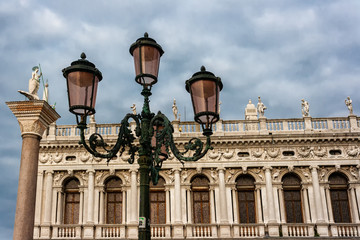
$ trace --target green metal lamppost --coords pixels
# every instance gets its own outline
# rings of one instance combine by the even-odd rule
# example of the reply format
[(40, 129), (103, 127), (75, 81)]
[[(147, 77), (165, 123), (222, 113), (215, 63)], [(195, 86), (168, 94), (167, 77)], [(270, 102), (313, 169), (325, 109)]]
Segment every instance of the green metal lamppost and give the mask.
[[(184, 151), (180, 151), (175, 145), (172, 134), (174, 130), (168, 118), (160, 112), (156, 115), (150, 111), (149, 102), (152, 87), (157, 81), (160, 59), (164, 52), (159, 44), (145, 33), (143, 37), (132, 44), (129, 50), (134, 59), (136, 76), (135, 81), (143, 86), (141, 94), (145, 97), (141, 114), (127, 114), (121, 122), (120, 130), (115, 145), (111, 148), (105, 143), (103, 137), (96, 132), (89, 137), (88, 144), (85, 140), (85, 131), (87, 127), (87, 116), (95, 114), (95, 106), (98, 83), (102, 80), (102, 75), (95, 65), (87, 60), (85, 54), (81, 53), (81, 59), (72, 62), (70, 66), (62, 70), (67, 82), (69, 105), (69, 111), (76, 115), (77, 126), (80, 130), (80, 142), (86, 150), (96, 157), (107, 158), (109, 162), (118, 152), (123, 153), (126, 149), (130, 155), (128, 162), (132, 165), (137, 152), (139, 165), (140, 183), (139, 222), (138, 235), (139, 239), (150, 239), (150, 218), (149, 183), (151, 179), (156, 186), (163, 161), (167, 159), (171, 151), (178, 160), (182, 162), (200, 160), (211, 147), (210, 135), (212, 135), (212, 125), (219, 120), (219, 93), (223, 86), (220, 78), (209, 72), (203, 67), (186, 82), (186, 90), (190, 93), (195, 115), (195, 121), (202, 126), (203, 134), (206, 138), (205, 146), (199, 138), (192, 138), (184, 147)], [(136, 122), (135, 134), (139, 139), (139, 146), (134, 144), (135, 137), (129, 127), (130, 118)], [(189, 158), (184, 155), (189, 152), (193, 154)]]

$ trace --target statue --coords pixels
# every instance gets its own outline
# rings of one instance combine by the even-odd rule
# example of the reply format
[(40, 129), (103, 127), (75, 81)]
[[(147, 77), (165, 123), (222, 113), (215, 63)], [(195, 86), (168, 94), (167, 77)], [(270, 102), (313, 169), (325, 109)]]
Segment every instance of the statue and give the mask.
[(259, 117), (264, 117), (264, 112), (267, 108), (262, 102), (260, 96), (258, 98), (257, 110), (259, 114)]
[(346, 100), (345, 99), (345, 103), (349, 111), (349, 114), (352, 115), (353, 114), (353, 110), (352, 101), (349, 96), (348, 96)]
[(178, 117), (178, 109), (176, 104), (176, 100), (174, 97), (173, 105), (172, 106), (172, 110), (174, 115), (174, 119), (175, 121), (179, 120)]
[(302, 109), (302, 115), (303, 117), (307, 117), (311, 116), (309, 114), (309, 104), (306, 100), (302, 99), (301, 102), (302, 100), (302, 105), (301, 103)]
[(18, 92), (24, 95), (30, 100), (39, 100), (38, 92), (40, 84), (40, 78), (42, 75), (42, 73), (38, 74), (39, 70), (39, 68), (40, 67), (36, 66), (32, 68), (32, 76), (30, 80), (29, 81), (29, 92), (18, 90)]
[(132, 110), (134, 115), (136, 115), (137, 114), (136, 109), (136, 104), (135, 103), (130, 107)]

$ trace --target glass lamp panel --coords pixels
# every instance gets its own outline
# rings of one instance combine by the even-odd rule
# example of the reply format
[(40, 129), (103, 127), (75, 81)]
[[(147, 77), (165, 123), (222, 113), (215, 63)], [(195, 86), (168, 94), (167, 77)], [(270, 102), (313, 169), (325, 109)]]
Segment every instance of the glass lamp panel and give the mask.
[(77, 71), (69, 73), (67, 78), (69, 95), (69, 103), (70, 107), (79, 106), (79, 108), (74, 109), (75, 114), (83, 115), (87, 114), (91, 115), (93, 113), (87, 110), (80, 107), (85, 107), (94, 109), (96, 100), (97, 90), (99, 80), (97, 76), (94, 77), (93, 73)]
[[(218, 115), (218, 100), (219, 88), (215, 81), (209, 80), (199, 80), (191, 84), (191, 93), (194, 110), (195, 115), (205, 112), (211, 112)], [(205, 114), (199, 117), (199, 118), (202, 123), (207, 123), (207, 122), (211, 123), (217, 119), (212, 115)]]
[(150, 85), (155, 84), (157, 80), (160, 60), (161, 55), (158, 49), (154, 47), (145, 45), (146, 46), (141, 46), (135, 49), (134, 50), (133, 54), (134, 58), (135, 69), (136, 75), (137, 76), (136, 80), (139, 84), (146, 85)]

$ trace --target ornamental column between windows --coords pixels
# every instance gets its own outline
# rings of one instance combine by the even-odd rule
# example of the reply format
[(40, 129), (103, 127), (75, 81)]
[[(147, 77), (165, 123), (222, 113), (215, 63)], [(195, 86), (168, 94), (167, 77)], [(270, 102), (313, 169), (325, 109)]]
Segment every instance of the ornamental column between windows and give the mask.
[(171, 221), (170, 216), (171, 216), (170, 213), (170, 191), (171, 193), (169, 186), (166, 186), (164, 192), (165, 190), (165, 204), (166, 210), (165, 208), (166, 214), (166, 224), (170, 224)]
[(104, 207), (105, 209), (104, 201), (105, 195), (104, 186), (100, 186), (99, 189), (100, 200), (99, 203), (99, 224), (104, 224)]
[(210, 202), (210, 223), (216, 223), (216, 218), (215, 211), (216, 205), (215, 206), (214, 190), (215, 192), (214, 186), (209, 186)]
[(355, 191), (355, 187), (350, 184), (349, 188), (350, 196), (350, 201), (351, 211), (353, 218), (352, 217), (353, 222), (358, 223), (359, 223), (359, 217), (358, 206), (357, 204), (355, 195), (356, 195)]
[(175, 200), (174, 204), (175, 208), (175, 223), (182, 223), (181, 218), (181, 210), (182, 210), (180, 206), (181, 206), (181, 197), (180, 174), (180, 170), (178, 169), (174, 169), (174, 192), (175, 196), (174, 200)]
[(83, 210), (84, 206), (83, 208), (84, 204), (84, 189), (81, 185), (79, 188), (80, 197), (79, 212), (79, 224), (82, 224), (83, 222)]
[(263, 223), (262, 209), (261, 198), (261, 187), (256, 185), (255, 190), (255, 196), (257, 207), (256, 206), (257, 212), (257, 217), (258, 221), (256, 222), (260, 223)]
[(44, 175), (43, 171), (39, 171), (38, 173), (37, 180), (36, 201), (35, 218), (34, 223), (35, 225), (39, 225), (41, 220), (42, 199), (43, 179), (43, 175)]
[(191, 187), (189, 184), (188, 186), (186, 186), (185, 190), (187, 202), (187, 223), (193, 223), (192, 210)]
[(220, 211), (220, 222), (223, 223), (228, 223), (228, 216), (227, 211), (228, 211), (227, 207), (226, 194), (225, 183), (224, 168), (220, 168), (218, 169), (219, 181), (219, 187)]
[(325, 192), (327, 204), (327, 209), (329, 214), (328, 218), (329, 216), (329, 221), (330, 223), (334, 223), (334, 220), (332, 207), (330, 191), (330, 188), (328, 184), (324, 185)]
[(264, 167), (265, 171), (266, 189), (268, 205), (268, 215), (269, 219), (268, 222), (276, 222), (275, 215), (275, 210), (274, 199), (272, 182), (271, 173), (271, 167)]
[(238, 214), (239, 212), (239, 208), (237, 198), (237, 190), (235, 186), (232, 186), (231, 189), (232, 196), (233, 208), (234, 224), (238, 224), (239, 222), (239, 218)]
[(44, 216), (44, 224), (50, 224), (51, 222), (51, 215), (52, 211), (51, 207), (52, 203), (52, 198), (53, 190), (52, 192), (53, 178), (53, 171), (46, 171), (46, 186), (45, 197)]
[(303, 182), (302, 185), (302, 197), (304, 201), (303, 200), (304, 210), (305, 223), (311, 223), (309, 208), (308, 194), (307, 187)]
[(63, 191), (62, 187), (59, 187), (55, 190), (57, 190), (57, 207), (56, 220), (56, 224), (58, 225), (62, 223), (63, 201)]
[(281, 216), (280, 217), (281, 223), (286, 223), (286, 215), (285, 206), (284, 195), (283, 188), (282, 186), (278, 186), (279, 197), (280, 213)]
[(137, 196), (137, 170), (133, 169), (130, 170), (131, 174), (131, 188), (130, 207), (130, 223), (137, 223), (137, 201), (138, 203)]
[(319, 167), (314, 166), (310, 166), (312, 177), (312, 182), (314, 190), (315, 203), (316, 211), (316, 217), (317, 221), (316, 222), (320, 223), (325, 222), (324, 219), (323, 208), (322, 204), (320, 188), (318, 175), (317, 168)]
[(95, 171), (93, 170), (89, 170), (87, 171), (88, 173), (88, 194), (87, 217), (87, 223), (91, 223), (90, 224), (94, 223), (94, 185), (94, 179)]

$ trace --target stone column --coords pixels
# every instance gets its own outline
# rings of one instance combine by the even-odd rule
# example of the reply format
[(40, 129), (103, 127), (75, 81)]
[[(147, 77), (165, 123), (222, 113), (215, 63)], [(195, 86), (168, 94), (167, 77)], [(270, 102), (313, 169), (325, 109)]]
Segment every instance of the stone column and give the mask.
[(86, 224), (84, 227), (84, 239), (93, 239), (94, 235), (94, 181), (95, 171), (91, 169), (87, 171), (88, 175), (88, 190), (87, 209), (87, 217)]
[(180, 169), (176, 168), (174, 170), (174, 211), (175, 209), (174, 216), (174, 224), (173, 226), (174, 238), (183, 238), (183, 226), (181, 213), (182, 209), (181, 188)]
[(286, 213), (285, 208), (284, 193), (283, 188), (282, 186), (278, 186), (279, 196), (279, 198), (280, 202), (279, 200), (280, 212), (281, 214), (280, 219), (281, 223), (286, 223)]
[(304, 183), (302, 185), (302, 191), (304, 202), (303, 204), (304, 206), (305, 223), (311, 223), (311, 221), (309, 211), (309, 204), (308, 200), (307, 185), (306, 187)]
[(36, 200), (35, 221), (34, 224), (35, 225), (34, 234), (34, 238), (36, 238), (40, 236), (40, 225), (42, 206), (42, 194), (43, 182), (43, 178), (44, 172), (42, 171), (38, 171), (37, 181)]
[(225, 177), (224, 168), (218, 168), (219, 184), (219, 192), (220, 212), (220, 237), (222, 237), (226, 238), (231, 237), (229, 221), (228, 216), (228, 210), (227, 203), (226, 194)]
[(314, 191), (314, 195), (316, 212), (316, 221), (318, 234), (321, 236), (328, 236), (328, 227), (324, 220), (323, 207), (321, 196), (320, 189), (318, 174), (317, 169), (319, 168), (316, 166), (310, 166), (312, 178), (312, 182)]
[(232, 186), (231, 190), (232, 192), (233, 211), (234, 217), (234, 224), (238, 224), (239, 222), (239, 209), (237, 195), (237, 191), (236, 186)]
[(6, 103), (17, 119), (20, 126), (22, 141), (22, 147), (19, 177), (17, 200), (14, 229), (13, 240), (33, 240), (36, 192), (37, 179), (38, 163), (40, 141), (44, 132), (51, 123), (56, 121), (60, 117), (52, 107), (45, 101), (28, 101), (6, 102)]
[(327, 217), (329, 217), (329, 221), (330, 223), (334, 223), (333, 213), (331, 199), (330, 192), (330, 188), (328, 184), (324, 186), (325, 191), (326, 195), (327, 205), (329, 216)]
[(267, 166), (263, 168), (265, 169), (266, 192), (267, 197), (268, 205), (267, 203), (268, 211), (268, 218), (269, 216), (268, 223), (268, 232), (269, 236), (279, 236), (279, 227), (276, 221), (275, 216), (276, 218), (275, 211), (275, 205), (273, 187), (272, 182), (271, 171), (271, 167)]
[(358, 223), (359, 223), (359, 215), (357, 203), (356, 198), (356, 192), (355, 194), (356, 188), (351, 183), (349, 188), (350, 198), (350, 202), (351, 210), (353, 218), (353, 222)]
[(100, 187), (99, 191), (100, 195), (99, 212), (99, 224), (103, 224), (104, 222), (104, 212), (105, 208), (104, 201), (105, 193), (104, 186), (100, 186), (99, 189)]
[(130, 221), (128, 225), (128, 230), (129, 238), (134, 238), (138, 237), (138, 216), (137, 205), (139, 200), (137, 196), (138, 191), (137, 186), (137, 170), (135, 169), (130, 169), (131, 176), (130, 191), (130, 201), (129, 206), (130, 212), (129, 219)]

